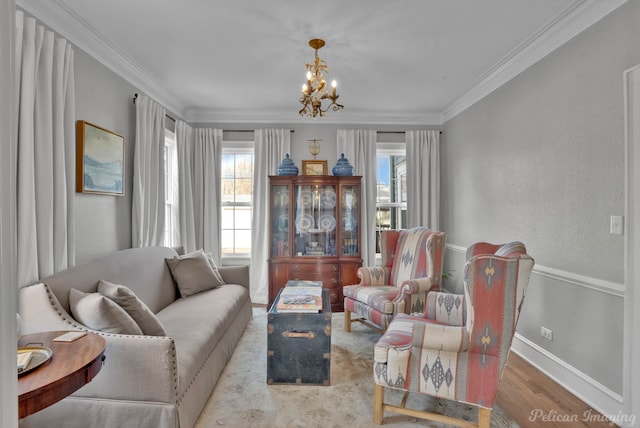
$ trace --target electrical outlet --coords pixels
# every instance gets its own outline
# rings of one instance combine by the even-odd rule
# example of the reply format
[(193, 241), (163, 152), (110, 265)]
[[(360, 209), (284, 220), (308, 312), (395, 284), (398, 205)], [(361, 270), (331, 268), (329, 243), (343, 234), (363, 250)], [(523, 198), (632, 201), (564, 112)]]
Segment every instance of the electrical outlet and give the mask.
[(541, 328), (541, 336), (551, 341), (553, 340), (553, 331), (543, 326)]

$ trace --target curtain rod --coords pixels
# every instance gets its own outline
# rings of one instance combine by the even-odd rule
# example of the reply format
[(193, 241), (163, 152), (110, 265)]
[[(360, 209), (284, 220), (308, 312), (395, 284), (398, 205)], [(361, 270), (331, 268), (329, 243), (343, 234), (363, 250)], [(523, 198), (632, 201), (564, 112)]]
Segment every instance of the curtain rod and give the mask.
[[(223, 132), (255, 132), (255, 130), (230, 130), (224, 129)], [(288, 130), (292, 133), (293, 133), (296, 131), (292, 129)]]
[[(166, 118), (167, 118), (175, 122), (177, 122), (175, 118), (174, 118), (168, 114), (165, 113)], [(135, 93), (133, 99), (133, 104), (135, 104), (137, 99), (138, 95), (139, 94)]]
[[(377, 133), (390, 134), (406, 134), (406, 131), (376, 131)], [(444, 132), (440, 131), (439, 130), (439, 134), (441, 134)]]

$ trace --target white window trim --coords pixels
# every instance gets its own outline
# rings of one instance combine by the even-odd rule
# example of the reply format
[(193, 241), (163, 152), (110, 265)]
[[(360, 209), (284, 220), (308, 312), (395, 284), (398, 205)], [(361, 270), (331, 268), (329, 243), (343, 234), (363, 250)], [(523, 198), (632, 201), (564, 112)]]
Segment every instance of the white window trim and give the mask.
[[(173, 242), (172, 235), (174, 238), (177, 234), (175, 230), (179, 224), (172, 224), (171, 228), (167, 223), (176, 220), (176, 223), (178, 219), (176, 211), (178, 195), (177, 182), (172, 182), (170, 186), (167, 182), (168, 191), (165, 195), (165, 212), (168, 205), (169, 207), (169, 216), (165, 216), (165, 230), (164, 245), (169, 246), (174, 246), (178, 243)], [(176, 136), (174, 132), (168, 129), (165, 129), (165, 140), (164, 145), (170, 148), (167, 153), (167, 161), (171, 168), (169, 172), (173, 172), (173, 178), (177, 181), (177, 147)]]
[[(380, 155), (387, 156), (406, 156), (406, 142), (382, 142), (378, 141), (376, 144), (376, 156)], [(406, 206), (406, 203), (390, 203), (388, 204), (382, 204), (378, 206), (386, 208), (397, 208), (401, 207)], [(375, 258), (375, 264), (380, 266), (381, 262), (381, 253), (376, 253)], [(376, 202), (376, 209), (378, 205)]]
[(223, 140), (222, 145), (222, 153), (254, 153), (255, 145), (253, 141), (233, 141)]
[[(241, 141), (237, 141), (223, 140), (222, 145), (222, 154), (229, 153), (247, 154), (249, 153), (254, 155), (254, 172), (255, 170), (255, 143), (253, 140)], [(250, 265), (251, 254), (243, 255), (234, 254), (232, 255), (226, 255), (222, 252), (221, 257), (221, 263), (223, 266), (242, 265)], [(252, 206), (252, 204), (246, 203), (238, 203), (237, 206)], [(222, 210), (223, 204), (221, 203), (220, 209)]]

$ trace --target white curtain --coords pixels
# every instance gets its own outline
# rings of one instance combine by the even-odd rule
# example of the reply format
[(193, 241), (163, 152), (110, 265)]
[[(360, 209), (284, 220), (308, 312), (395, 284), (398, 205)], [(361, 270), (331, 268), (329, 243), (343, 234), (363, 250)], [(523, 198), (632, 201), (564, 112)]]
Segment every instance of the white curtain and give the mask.
[(178, 156), (178, 165), (179, 199), (178, 212), (179, 244), (183, 246), (188, 253), (200, 249), (212, 254), (216, 263), (220, 265), (221, 257), (220, 228), (221, 178), (221, 158), (223, 134), (221, 129), (193, 128), (183, 121), (178, 120), (176, 124), (176, 140)]
[(221, 250), (220, 235), (221, 169), (222, 129), (195, 129), (194, 133), (192, 181), (193, 193), (194, 217), (196, 249), (202, 248), (207, 252), (211, 252), (216, 263), (220, 265)]
[(270, 195), (268, 175), (277, 175), (277, 169), (285, 156), (290, 150), (290, 129), (256, 129), (255, 135), (254, 178), (251, 259), (250, 279), (251, 283), (251, 298), (254, 303), (268, 303), (268, 268), (270, 229), (269, 220), (269, 199)]
[(377, 132), (373, 130), (337, 130), (337, 159), (343, 152), (350, 164), (354, 166), (354, 175), (362, 175), (360, 235), (361, 233), (361, 252), (364, 266), (374, 266), (376, 253), (375, 246), (375, 222), (376, 200), (376, 152)]
[(75, 167), (75, 127), (74, 54), (72, 48), (66, 40), (55, 37), (54, 33), (37, 24), (35, 20), (17, 10), (15, 50), (16, 68), (17, 141), (17, 242), (18, 284), (28, 283), (62, 270), (74, 264), (75, 260), (74, 211), (73, 206)]
[(11, 56), (15, 50), (16, 38), (15, 17), (15, 6), (13, 0), (0, 0), (0, 64), (0, 152), (0, 196), (0, 291), (2, 295), (0, 302), (0, 359), (0, 379), (0, 426), (11, 428), (18, 428), (18, 406), (16, 406), (16, 397), (18, 392), (17, 377), (12, 364), (16, 349), (16, 323), (14, 314), (17, 310), (17, 238), (17, 221), (16, 217), (17, 197), (17, 141), (16, 137), (17, 121), (17, 100), (14, 96), (17, 92), (15, 77), (15, 64)]
[(165, 120), (166, 112), (164, 108), (156, 102), (145, 95), (141, 93), (136, 99), (136, 134), (134, 152), (132, 214), (132, 247), (158, 246), (163, 245), (165, 210), (165, 179), (164, 158)]
[(193, 197), (193, 175), (192, 171), (193, 157), (194, 135), (193, 128), (185, 122), (181, 120), (176, 120), (176, 139), (178, 163), (178, 219), (177, 223), (179, 237), (177, 243), (184, 246), (186, 252), (189, 253), (196, 250), (195, 224)]
[(425, 226), (433, 230), (440, 230), (440, 156), (439, 131), (431, 130), (406, 131), (407, 186), (407, 227)]

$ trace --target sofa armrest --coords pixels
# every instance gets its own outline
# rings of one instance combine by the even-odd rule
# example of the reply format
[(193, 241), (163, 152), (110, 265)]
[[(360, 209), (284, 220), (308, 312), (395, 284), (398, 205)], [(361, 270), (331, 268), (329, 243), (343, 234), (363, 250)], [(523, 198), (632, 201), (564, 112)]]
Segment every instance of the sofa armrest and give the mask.
[(237, 284), (245, 286), (248, 290), (250, 286), (249, 265), (244, 265), (242, 266), (228, 266), (218, 267), (218, 270), (226, 284)]
[(83, 387), (72, 395), (82, 397), (154, 402), (177, 404), (178, 382), (178, 376), (176, 352), (174, 340), (170, 337), (125, 335), (96, 332), (104, 338), (106, 343), (104, 364), (100, 372), (93, 381)]
[(159, 402), (175, 404), (177, 400), (178, 383), (176, 353), (174, 341), (170, 337), (110, 334), (90, 329), (76, 321), (67, 313), (49, 287), (45, 284), (40, 283), (20, 288), (19, 293), (19, 311), (23, 328), (23, 334), (55, 330), (85, 330), (94, 332), (104, 337), (106, 343), (104, 366), (94, 380), (77, 391), (74, 396), (104, 398), (125, 400)]
[(358, 278), (360, 278), (360, 282), (358, 285), (364, 286), (371, 285), (389, 285), (390, 274), (390, 270), (388, 267), (380, 266), (372, 266), (370, 267), (362, 267), (358, 268), (357, 273)]

